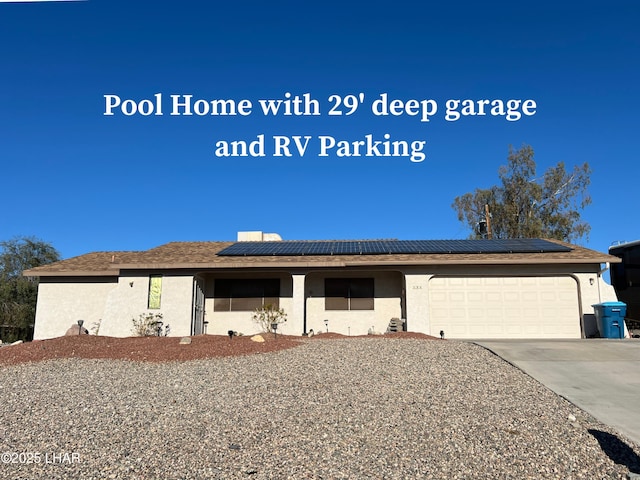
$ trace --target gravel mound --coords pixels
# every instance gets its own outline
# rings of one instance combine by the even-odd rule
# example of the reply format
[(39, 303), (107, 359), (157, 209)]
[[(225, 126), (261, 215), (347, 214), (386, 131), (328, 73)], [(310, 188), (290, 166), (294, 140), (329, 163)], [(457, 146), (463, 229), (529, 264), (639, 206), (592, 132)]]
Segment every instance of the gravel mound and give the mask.
[(383, 479), (511, 479), (532, 478), (591, 479), (626, 478), (627, 472), (640, 472), (640, 448), (485, 349), (465, 342), (378, 338), (353, 338), (303, 342), (300, 346), (281, 351), (192, 361), (159, 363), (74, 358), (5, 366), (0, 371), (0, 459), (0, 477), (10, 479)]
[(183, 345), (180, 337), (163, 337), (153, 336), (121, 338), (91, 335), (73, 335), (29, 342), (18, 345), (8, 345), (0, 348), (0, 366), (62, 358), (117, 359), (150, 362), (185, 361), (227, 356), (243, 355), (268, 352), (291, 348), (299, 345), (301, 337), (283, 336), (274, 336), (270, 334), (263, 334), (264, 343), (253, 342), (249, 336), (233, 337), (214, 335), (200, 335), (186, 338), (189, 342), (188, 348)]

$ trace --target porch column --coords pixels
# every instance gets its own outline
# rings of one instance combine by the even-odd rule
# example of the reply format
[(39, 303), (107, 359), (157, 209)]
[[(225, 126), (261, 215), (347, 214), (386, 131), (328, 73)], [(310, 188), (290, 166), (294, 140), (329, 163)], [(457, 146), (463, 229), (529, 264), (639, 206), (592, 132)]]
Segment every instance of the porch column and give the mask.
[(408, 331), (428, 334), (432, 334), (430, 331), (429, 308), (429, 301), (428, 282), (432, 275), (426, 274), (405, 274), (405, 293), (406, 305), (407, 327)]
[(292, 274), (292, 310), (288, 316), (287, 324), (287, 330), (293, 335), (301, 335), (304, 331), (305, 299), (305, 280), (306, 274)]

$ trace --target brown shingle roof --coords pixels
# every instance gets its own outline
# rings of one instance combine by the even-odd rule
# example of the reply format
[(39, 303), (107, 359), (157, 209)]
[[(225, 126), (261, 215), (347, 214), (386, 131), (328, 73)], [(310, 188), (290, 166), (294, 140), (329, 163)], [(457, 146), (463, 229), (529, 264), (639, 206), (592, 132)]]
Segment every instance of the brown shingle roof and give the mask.
[(80, 276), (91, 275), (104, 276), (117, 276), (119, 272), (114, 265), (113, 259), (132, 261), (139, 252), (125, 251), (115, 251), (111, 252), (94, 252), (67, 259), (61, 261), (27, 270), (22, 273), (26, 276), (73, 275)]
[(286, 256), (217, 256), (217, 253), (236, 242), (172, 242), (144, 251), (94, 252), (25, 271), (25, 276), (118, 276), (121, 269), (204, 269), (252, 267), (257, 268), (280, 267), (334, 267), (383, 265), (390, 266), (395, 265), (484, 264), (589, 264), (609, 262), (614, 263), (620, 262), (619, 258), (582, 247), (554, 240), (550, 240), (556, 243), (571, 247), (570, 252), (520, 253), (447, 254), (395, 254), (373, 255), (324, 255)]

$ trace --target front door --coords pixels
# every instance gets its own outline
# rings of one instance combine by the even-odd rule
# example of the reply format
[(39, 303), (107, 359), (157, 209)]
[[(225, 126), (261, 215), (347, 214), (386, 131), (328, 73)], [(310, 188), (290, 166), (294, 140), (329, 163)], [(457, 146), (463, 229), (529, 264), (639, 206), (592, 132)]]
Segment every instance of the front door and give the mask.
[(198, 335), (203, 333), (204, 317), (204, 298), (205, 300), (203, 281), (201, 278), (195, 276), (194, 281), (193, 293), (192, 310), (192, 335)]

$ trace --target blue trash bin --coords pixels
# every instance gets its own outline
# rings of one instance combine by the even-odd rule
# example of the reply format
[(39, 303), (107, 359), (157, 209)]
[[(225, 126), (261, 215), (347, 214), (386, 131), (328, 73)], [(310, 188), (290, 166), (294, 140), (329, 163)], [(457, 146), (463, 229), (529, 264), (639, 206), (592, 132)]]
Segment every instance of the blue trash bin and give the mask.
[(594, 309), (595, 313), (598, 330), (602, 338), (614, 338), (619, 339), (624, 338), (624, 321), (626, 314), (627, 305), (622, 302), (603, 302), (603, 303), (592, 305)]

